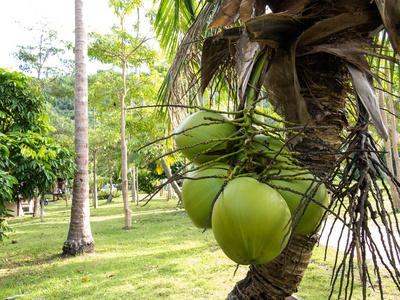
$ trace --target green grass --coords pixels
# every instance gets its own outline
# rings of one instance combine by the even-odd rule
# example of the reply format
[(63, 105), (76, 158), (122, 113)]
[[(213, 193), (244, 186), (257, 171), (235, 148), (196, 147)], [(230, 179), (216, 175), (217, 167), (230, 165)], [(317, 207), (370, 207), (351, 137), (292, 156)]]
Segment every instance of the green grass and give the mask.
[[(60, 257), (62, 246), (67, 237), (71, 207), (66, 207), (65, 201), (51, 202), (45, 208), (45, 222), (40, 222), (40, 218), (34, 218), (30, 215), (9, 219), (9, 223), (14, 230), (9, 239), (0, 244), (0, 300), (17, 295), (24, 295), (22, 299), (208, 299), (224, 299), (234, 286), (235, 282), (245, 277), (247, 270), (247, 266), (241, 266), (233, 278), (236, 265), (225, 256), (214, 239), (211, 231), (204, 232), (192, 225), (184, 210), (176, 208), (176, 200), (168, 202), (164, 199), (155, 199), (143, 208), (131, 203), (133, 214), (133, 229), (124, 231), (123, 208), (121, 198), (115, 198), (111, 204), (101, 200), (98, 209), (91, 209), (91, 228), (95, 243), (95, 252), (67, 258)], [(329, 260), (323, 261), (324, 247), (320, 245), (317, 249), (297, 295), (303, 299), (327, 299), (330, 291), (330, 278), (333, 262), (334, 251), (330, 251)], [(399, 299), (400, 295), (389, 282), (384, 284), (388, 294), (384, 299)], [(361, 299), (359, 285), (357, 285), (357, 293), (353, 299)], [(380, 299), (371, 287), (371, 299)]]

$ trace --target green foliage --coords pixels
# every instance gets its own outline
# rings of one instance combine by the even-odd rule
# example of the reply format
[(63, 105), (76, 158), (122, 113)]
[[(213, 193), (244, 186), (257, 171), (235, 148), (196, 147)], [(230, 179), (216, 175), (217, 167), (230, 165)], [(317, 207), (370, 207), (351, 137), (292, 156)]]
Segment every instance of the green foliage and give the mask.
[[(3, 241), (5, 237), (6, 238), (8, 237), (7, 232), (13, 232), (13, 230), (9, 227), (6, 219), (1, 217), (0, 218), (0, 241)], [(0, 207), (0, 213), (4, 213), (2, 214), (7, 215), (5, 211), (2, 212)]]
[(47, 116), (43, 114), (44, 108), (44, 100), (42, 95), (38, 89), (31, 86), (32, 79), (19, 72), (10, 72), (0, 67), (0, 132), (5, 133), (12, 131), (24, 132), (33, 131), (41, 133), (46, 133), (49, 129), (49, 120)]
[[(110, 194), (110, 192), (104, 191), (99, 191), (97, 194), (98, 201), (99, 200), (103, 200), (108, 198)], [(117, 196), (118, 192), (117, 190), (113, 190), (113, 193), (114, 197)]]
[(138, 179), (139, 189), (141, 191), (147, 193), (151, 193), (154, 189), (156, 185), (156, 182), (159, 176), (154, 172), (148, 169), (139, 169)]
[(114, 13), (120, 18), (124, 18), (125, 16), (130, 14), (133, 10), (134, 9), (140, 5), (142, 1), (140, 0), (133, 0), (135, 1), (129, 0), (109, 0), (109, 6), (113, 8), (114, 8)]
[[(156, 171), (157, 167), (157, 163), (151, 163), (151, 164), (146, 167), (147, 168), (139, 169), (139, 190), (147, 193), (151, 193), (159, 183), (159, 180), (164, 179), (166, 179), (165, 173), (163, 173), (159, 175)], [(171, 170), (172, 174), (173, 174), (184, 165), (183, 161), (177, 161), (172, 167), (171, 165)]]
[[(45, 112), (45, 101), (38, 89), (31, 85), (31, 79), (21, 73), (8, 71), (0, 68), (0, 171), (0, 184), (2, 188), (0, 195), (0, 213), (5, 211), (5, 202), (19, 199), (19, 197), (30, 198), (37, 192), (42, 195), (49, 189), (53, 188), (58, 175), (68, 182), (73, 179), (73, 174), (76, 169), (74, 161), (75, 153), (57, 144), (48, 135), (50, 129), (49, 120)], [(2, 228), (6, 227), (6, 223), (2, 223)]]
[(145, 63), (151, 65), (157, 55), (157, 53), (145, 44), (143, 38), (138, 38), (131, 35), (126, 30), (122, 30), (115, 26), (113, 26), (110, 33), (103, 35), (93, 32), (88, 34), (89, 39), (88, 56), (106, 64), (111, 64), (115, 66), (122, 66), (122, 61), (126, 60), (128, 66), (133, 67), (138, 67)]
[(10, 172), (17, 178), (20, 183), (14, 191), (14, 197), (20, 195), (26, 198), (31, 198), (36, 188), (41, 193), (53, 188), (57, 175), (64, 179), (70, 186), (76, 166), (74, 162), (75, 154), (69, 150), (56, 144), (52, 138), (44, 137), (39, 134), (31, 132), (27, 134), (16, 133), (8, 134), (8, 140), (6, 144), (10, 152), (10, 157), (15, 165), (10, 168)]
[(188, 29), (195, 19), (196, 14), (195, 1), (193, 0), (166, 0), (160, 2), (155, 21), (155, 31), (161, 47), (168, 58), (171, 59), (175, 53), (182, 39), (184, 34)]

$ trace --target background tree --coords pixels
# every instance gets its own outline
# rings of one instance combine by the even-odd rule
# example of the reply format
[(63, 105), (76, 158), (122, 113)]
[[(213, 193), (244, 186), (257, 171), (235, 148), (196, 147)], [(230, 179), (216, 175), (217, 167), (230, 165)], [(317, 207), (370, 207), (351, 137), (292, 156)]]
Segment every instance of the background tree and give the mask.
[(71, 210), (71, 220), (67, 239), (64, 244), (62, 249), (64, 254), (72, 255), (86, 251), (90, 251), (94, 249), (94, 241), (91, 232), (90, 222), (89, 195), (89, 185), (88, 162), (89, 158), (88, 147), (88, 88), (86, 67), (87, 63), (87, 37), (84, 17), (83, 0), (75, 0), (75, 150), (77, 157), (76, 162), (78, 170), (75, 173), (75, 178), (73, 186), (73, 194)]
[(121, 172), (122, 182), (122, 192), (124, 205), (125, 223), (125, 228), (130, 228), (132, 224), (128, 198), (128, 175), (127, 154), (125, 122), (126, 117), (125, 104), (125, 99), (129, 90), (133, 87), (128, 87), (126, 81), (128, 67), (138, 67), (145, 63), (150, 64), (156, 55), (145, 43), (147, 39), (132, 36), (125, 28), (125, 18), (131, 14), (134, 8), (138, 5), (138, 1), (110, 1), (110, 6), (114, 8), (114, 11), (120, 22), (119, 27), (114, 26), (111, 33), (104, 36), (94, 33), (91, 34), (92, 40), (89, 51), (90, 56), (104, 63), (109, 63), (122, 68), (122, 83), (118, 93), (120, 100), (121, 132), (122, 174)]
[[(62, 176), (67, 182), (72, 179), (75, 166), (73, 159), (73, 153), (67, 149), (59, 145), (52, 139), (48, 137), (50, 129), (49, 120), (45, 112), (45, 100), (41, 93), (32, 84), (32, 79), (18, 72), (9, 72), (0, 68), (0, 98), (1, 112), (0, 116), (1, 140), (0, 164), (6, 189), (0, 200), (0, 209), (4, 211), (4, 201), (17, 201), (21, 199), (30, 199), (39, 195), (43, 200), (45, 191), (53, 188), (58, 175)], [(37, 212), (34, 216), (38, 216)]]
[(60, 54), (64, 54), (65, 52), (64, 48), (61, 48), (61, 43), (58, 39), (58, 32), (50, 28), (50, 23), (43, 21), (36, 26), (26, 29), (31, 32), (33, 36), (37, 37), (36, 45), (18, 45), (19, 50), (13, 55), (23, 63), (19, 67), (23, 72), (30, 73), (35, 72), (37, 81), (43, 78), (43, 75), (47, 77), (52, 77), (59, 72), (59, 68), (53, 66), (49, 66), (49, 61), (53, 57), (58, 58), (60, 62), (65, 62), (60, 58)]

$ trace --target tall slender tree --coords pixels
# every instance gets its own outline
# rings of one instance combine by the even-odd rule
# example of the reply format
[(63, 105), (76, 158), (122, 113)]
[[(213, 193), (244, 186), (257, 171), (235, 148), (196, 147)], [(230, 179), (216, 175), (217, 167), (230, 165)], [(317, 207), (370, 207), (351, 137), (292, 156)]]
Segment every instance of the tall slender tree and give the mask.
[(86, 67), (87, 65), (87, 37), (84, 19), (84, 0), (75, 0), (75, 92), (75, 151), (77, 156), (76, 160), (77, 168), (73, 185), (73, 193), (71, 209), (71, 217), (69, 230), (67, 239), (64, 243), (63, 248), (63, 253), (69, 255), (74, 255), (81, 252), (90, 251), (94, 249), (94, 240), (91, 234), (89, 196), (89, 174), (88, 169), (89, 153), (88, 130), (88, 83)]
[(121, 130), (121, 151), (122, 157), (121, 161), (122, 165), (121, 172), (125, 222), (125, 228), (130, 228), (132, 224), (131, 216), (132, 212), (129, 206), (128, 193), (128, 175), (127, 153), (126, 130), (126, 110), (125, 101), (129, 91), (134, 87), (128, 87), (127, 82), (128, 70), (129, 66), (134, 67), (139, 67), (144, 63), (150, 64), (154, 60), (155, 54), (146, 44), (147, 38), (142, 38), (131, 36), (125, 26), (126, 18), (131, 14), (136, 6), (139, 5), (140, 1), (131, 1), (112, 0), (109, 2), (120, 22), (119, 27), (113, 26), (112, 33), (104, 36), (92, 32), (93, 41), (90, 46), (89, 51), (90, 56), (104, 63), (110, 63), (122, 68), (122, 82), (119, 92), (120, 108)]

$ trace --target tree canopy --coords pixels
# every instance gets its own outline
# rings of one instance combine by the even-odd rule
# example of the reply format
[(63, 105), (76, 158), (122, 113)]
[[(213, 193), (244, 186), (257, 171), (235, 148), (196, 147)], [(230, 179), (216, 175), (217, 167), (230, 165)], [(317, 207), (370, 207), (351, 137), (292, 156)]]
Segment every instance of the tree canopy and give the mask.
[[(71, 180), (75, 169), (74, 156), (73, 152), (57, 144), (49, 135), (51, 128), (48, 117), (45, 112), (45, 100), (42, 94), (32, 83), (32, 79), (19, 72), (10, 72), (4, 69), (0, 69), (0, 144), (0, 182), (4, 183), (5, 189), (0, 195), (0, 214), (7, 216), (5, 208), (5, 202), (12, 201), (18, 201), (22, 198), (28, 199), (37, 194), (41, 195), (54, 186), (58, 175), (68, 182)], [(0, 239), (2, 239), (4, 230), (0, 230)], [(2, 218), (0, 222), (6, 222)]]

